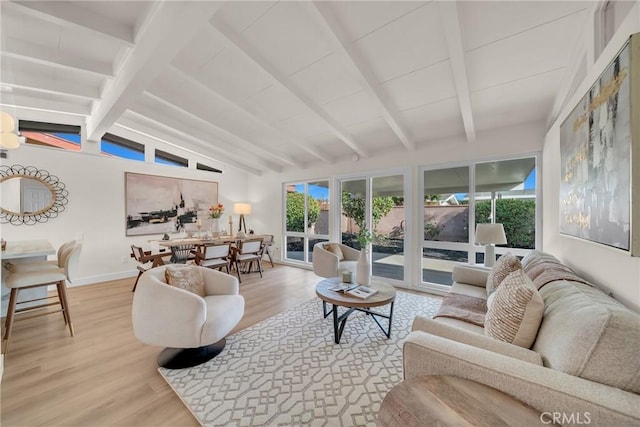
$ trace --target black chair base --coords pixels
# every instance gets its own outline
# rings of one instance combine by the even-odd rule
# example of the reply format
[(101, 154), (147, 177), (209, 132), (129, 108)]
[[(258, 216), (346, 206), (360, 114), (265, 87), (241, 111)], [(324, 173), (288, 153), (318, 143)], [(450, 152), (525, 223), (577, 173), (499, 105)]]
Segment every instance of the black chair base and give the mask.
[(217, 342), (206, 346), (195, 348), (166, 348), (158, 355), (157, 362), (160, 367), (171, 369), (183, 369), (199, 365), (210, 360), (222, 352), (226, 344), (226, 339), (224, 338)]

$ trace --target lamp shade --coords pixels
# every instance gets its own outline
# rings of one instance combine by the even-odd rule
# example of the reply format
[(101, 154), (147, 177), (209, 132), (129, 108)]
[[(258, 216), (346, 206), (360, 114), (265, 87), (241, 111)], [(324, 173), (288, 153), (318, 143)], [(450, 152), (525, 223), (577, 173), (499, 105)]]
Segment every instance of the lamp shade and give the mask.
[(8, 132), (2, 132), (0, 135), (0, 148), (5, 149), (14, 149), (19, 148), (20, 144), (20, 140), (19, 136), (14, 133)]
[(475, 242), (479, 244), (507, 244), (506, 236), (504, 231), (503, 224), (499, 223), (492, 224), (490, 223), (479, 223), (476, 227)]
[(234, 203), (233, 206), (233, 212), (234, 214), (245, 215), (250, 215), (252, 212), (252, 207), (250, 203)]
[(15, 121), (13, 117), (8, 113), (4, 112), (0, 112), (0, 132), (5, 133), (5, 132), (9, 132), (13, 133), (15, 130)]

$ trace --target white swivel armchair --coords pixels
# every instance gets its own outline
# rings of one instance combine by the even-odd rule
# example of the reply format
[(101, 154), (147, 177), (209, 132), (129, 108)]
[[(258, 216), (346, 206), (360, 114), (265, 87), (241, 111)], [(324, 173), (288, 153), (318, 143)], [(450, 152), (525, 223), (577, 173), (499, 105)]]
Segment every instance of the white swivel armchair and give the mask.
[(203, 267), (194, 266), (202, 271), (205, 283), (205, 297), (203, 298), (193, 293), (167, 284), (165, 280), (165, 269), (169, 266), (161, 266), (149, 270), (141, 275), (133, 300), (132, 317), (134, 333), (138, 340), (146, 344), (167, 347), (158, 355), (158, 365), (170, 369), (179, 369), (198, 365), (211, 359), (222, 351), (226, 343), (225, 338), (240, 321), (244, 313), (244, 299), (239, 293), (239, 284), (237, 278), (222, 272)]
[[(336, 277), (340, 275), (342, 271), (347, 270), (351, 271), (355, 278), (356, 270), (356, 265), (360, 255), (360, 251), (339, 243), (322, 242), (314, 245), (313, 252), (313, 269), (315, 274), (322, 277)], [(327, 245), (337, 245), (342, 253), (342, 259), (335, 253), (326, 248)]]

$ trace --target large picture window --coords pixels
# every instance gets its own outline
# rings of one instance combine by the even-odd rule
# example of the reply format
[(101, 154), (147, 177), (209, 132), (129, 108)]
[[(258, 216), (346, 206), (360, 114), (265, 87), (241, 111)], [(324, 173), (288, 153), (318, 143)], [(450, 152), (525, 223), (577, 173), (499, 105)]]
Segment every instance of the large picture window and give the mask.
[(448, 168), (424, 169), (422, 173), (422, 194), (424, 198), (422, 257), (422, 284), (431, 289), (444, 290), (452, 284), (452, 273), (454, 265), (468, 263), (481, 265), (485, 263), (484, 254), (485, 246), (475, 244), (475, 228), (478, 223), (500, 223), (504, 226), (507, 244), (496, 246), (496, 258), (508, 251), (517, 256), (522, 257), (535, 248), (538, 237), (536, 231), (538, 213), (537, 190), (536, 157), (521, 158), (472, 163)]

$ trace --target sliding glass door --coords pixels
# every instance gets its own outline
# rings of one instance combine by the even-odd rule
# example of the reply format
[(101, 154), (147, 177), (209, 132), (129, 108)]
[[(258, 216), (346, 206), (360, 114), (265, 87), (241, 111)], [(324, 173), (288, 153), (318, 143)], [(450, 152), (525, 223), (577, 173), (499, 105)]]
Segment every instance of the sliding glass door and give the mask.
[(468, 263), (470, 246), (469, 239), (470, 208), (468, 202), (468, 196), (470, 189), (470, 166), (462, 166), (449, 168), (423, 171), (422, 201), (423, 211), (422, 282), (447, 286), (452, 285), (452, 275), (453, 267), (457, 264)]
[(370, 257), (372, 264), (372, 275), (399, 281), (404, 281), (407, 262), (404, 256), (405, 234), (406, 228), (405, 205), (405, 175), (400, 173), (395, 175), (371, 176), (365, 178), (345, 179), (340, 180), (340, 198), (341, 204), (340, 227), (340, 240), (343, 244), (361, 250), (357, 238), (359, 231), (363, 228), (367, 229), (375, 236), (370, 248)]
[(329, 240), (329, 180), (319, 180), (306, 182), (288, 183), (284, 184), (285, 202), (285, 260), (292, 261), (298, 263), (310, 264), (313, 260), (313, 246), (320, 242)]

